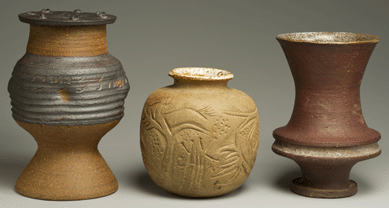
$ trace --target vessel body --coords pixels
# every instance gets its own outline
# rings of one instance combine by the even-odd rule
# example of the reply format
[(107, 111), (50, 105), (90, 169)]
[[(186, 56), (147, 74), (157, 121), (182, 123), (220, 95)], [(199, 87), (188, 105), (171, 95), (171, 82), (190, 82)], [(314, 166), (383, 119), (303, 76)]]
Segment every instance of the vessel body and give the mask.
[[(24, 13), (19, 15), (20, 20), (30, 24), (30, 34), (26, 53), (17, 63), (13, 71), (8, 87), (11, 99), (13, 117), (19, 125), (33, 136), (38, 145), (38, 150), (16, 182), (16, 191), (23, 195), (34, 198), (50, 200), (76, 200), (94, 198), (108, 195), (116, 191), (118, 187), (117, 180), (97, 148), (100, 139), (109, 131), (118, 124), (124, 114), (124, 101), (129, 90), (128, 81), (120, 61), (108, 53), (106, 39), (106, 24), (113, 22), (116, 17), (112, 15), (106, 15), (107, 21), (101, 21), (96, 13), (84, 13), (79, 10), (72, 12), (61, 12), (46, 10)], [(95, 25), (96, 21), (100, 24)]]
[(313, 197), (334, 198), (354, 195), (357, 191), (356, 183), (349, 180), (349, 174), (353, 165), (357, 162), (378, 156), (381, 151), (377, 143), (381, 136), (379, 132), (368, 127), (363, 117), (360, 99), (360, 88), (364, 72), (373, 50), (379, 39), (377, 36), (361, 34), (336, 32), (320, 32), (316, 33), (298, 33), (284, 34), (277, 36), (286, 56), (295, 82), (296, 96), (293, 112), (290, 120), (286, 126), (276, 129), (273, 134), (276, 141), (273, 146), (273, 151), (280, 155), (288, 157), (296, 161), (302, 169), (303, 177), (295, 180), (292, 186), (292, 191), (302, 195)]
[(253, 167), (256, 158), (259, 139), (259, 123), (258, 112), (254, 102), (246, 93), (227, 87), (227, 81), (233, 77), (228, 71), (208, 68), (179, 68), (171, 71), (170, 75), (176, 80), (173, 85), (161, 88), (153, 92), (148, 98), (143, 108), (140, 131), (142, 155), (145, 166), (150, 176), (156, 184), (168, 192), (185, 197), (213, 197), (226, 194), (241, 186), (248, 177)]

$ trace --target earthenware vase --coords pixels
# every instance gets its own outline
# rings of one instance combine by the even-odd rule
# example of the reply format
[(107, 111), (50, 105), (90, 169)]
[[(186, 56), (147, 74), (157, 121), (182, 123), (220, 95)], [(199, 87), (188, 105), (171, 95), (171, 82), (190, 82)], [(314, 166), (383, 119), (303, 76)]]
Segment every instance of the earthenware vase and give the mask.
[(123, 104), (129, 90), (129, 85), (124, 71), (120, 62), (107, 52), (106, 25), (114, 22), (116, 17), (103, 12), (93, 13), (88, 13), (77, 10), (73, 12), (55, 11), (45, 9), (39, 12), (29, 12), (20, 14), (19, 19), (23, 22), (30, 24), (30, 32), (26, 54), (17, 62), (8, 85), (8, 89), (11, 99), (13, 117), (19, 125), (33, 136), (38, 145), (38, 150), (16, 182), (16, 192), (29, 197), (50, 200), (76, 200), (100, 197), (113, 193), (119, 188), (116, 178), (99, 152), (97, 148), (100, 139), (109, 131), (116, 126), (123, 116)]
[(259, 121), (257, 109), (253, 100), (243, 92), (228, 87), (227, 82), (234, 77), (229, 71), (211, 68), (178, 68), (170, 71), (169, 75), (174, 78), (174, 84), (154, 91), (148, 98), (144, 105), (141, 121), (140, 132), (140, 139), (143, 161), (149, 175), (156, 184), (168, 192), (185, 197), (213, 197), (226, 194), (240, 187), (248, 177), (254, 165), (259, 141)]
[(311, 33), (295, 33), (278, 35), (277, 39), (282, 46), (294, 78), (296, 93), (294, 109), (290, 121), (286, 126), (276, 129), (273, 134), (276, 140), (272, 148), (275, 153), (292, 159), (301, 167), (302, 177), (294, 180), (291, 189), (295, 193), (309, 197), (334, 198), (353, 196), (357, 191), (357, 183), (348, 179), (352, 166), (358, 162), (378, 156), (381, 150), (377, 142), (380, 138), (380, 133), (368, 127), (362, 114), (360, 98), (360, 87), (363, 75), (369, 59), (376, 44), (379, 40), (377, 36), (362, 34), (335, 32), (313, 32)]

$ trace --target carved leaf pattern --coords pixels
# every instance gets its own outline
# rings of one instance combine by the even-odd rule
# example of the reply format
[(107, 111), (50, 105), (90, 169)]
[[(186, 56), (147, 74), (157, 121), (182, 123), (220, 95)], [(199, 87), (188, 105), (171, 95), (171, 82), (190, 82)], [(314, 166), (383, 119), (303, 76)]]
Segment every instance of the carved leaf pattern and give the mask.
[[(213, 169), (211, 178), (219, 181), (219, 185), (227, 184), (232, 182), (242, 174), (249, 174), (252, 168), (254, 163), (252, 158), (256, 156), (257, 143), (258, 139), (258, 115), (257, 111), (250, 113), (242, 113), (237, 107), (231, 107), (224, 118), (219, 114), (212, 131), (206, 128), (201, 124), (203, 122), (196, 121), (194, 116), (205, 120), (218, 115), (211, 107), (207, 106), (199, 109), (195, 109), (186, 107), (177, 108), (175, 104), (171, 103), (171, 97), (162, 97), (144, 106), (141, 122), (142, 128), (147, 131), (141, 132), (141, 147), (145, 163), (151, 164), (155, 167), (159, 166), (162, 171), (158, 172), (167, 176), (168, 180), (175, 181), (174, 174), (180, 174), (178, 178), (182, 178), (180, 189), (189, 190), (200, 186), (203, 179), (205, 165), (207, 162), (217, 164)], [(231, 129), (228, 119), (230, 117), (240, 117), (243, 121), (236, 130)], [(174, 119), (168, 123), (167, 118), (174, 118), (174, 113), (194, 114), (183, 120)], [(215, 155), (210, 154), (208, 150), (216, 146), (220, 147)]]
[(208, 116), (212, 116), (212, 117), (217, 115), (215, 111), (210, 106), (206, 106), (202, 108), (197, 110), (197, 112), (204, 116), (204, 117)]
[(258, 144), (257, 140), (259, 136), (259, 128), (258, 115), (257, 110), (252, 113), (241, 113), (236, 107), (234, 111), (224, 113), (233, 116), (243, 117), (245, 118), (235, 133), (235, 141), (234, 145), (226, 145), (220, 148), (218, 152), (221, 158), (220, 161), (221, 163), (219, 169), (213, 176), (213, 178), (221, 178), (226, 177), (228, 178), (226, 183), (230, 183), (237, 178), (243, 170), (247, 174), (249, 174), (254, 164), (254, 159), (256, 155), (256, 149), (258, 148)]
[[(241, 171), (241, 157), (238, 151), (237, 150), (236, 146), (227, 145), (222, 147), (218, 150), (218, 155), (220, 155), (222, 159), (221, 160), (221, 164), (218, 169), (218, 170), (213, 176), (213, 178), (221, 178), (227, 176), (228, 178), (225, 184), (232, 182), (232, 181), (238, 177)], [(220, 183), (221, 186), (224, 183)]]
[[(162, 152), (161, 158), (161, 169), (171, 180), (175, 180), (171, 177), (174, 175), (174, 166), (173, 157), (177, 155), (175, 152), (177, 144), (182, 146), (189, 156), (188, 161), (184, 162), (182, 157), (178, 157), (179, 162), (185, 164), (184, 179), (182, 182), (181, 188), (187, 185), (185, 178), (193, 179), (186, 189), (190, 189), (194, 186), (199, 186), (201, 183), (204, 166), (204, 158), (205, 154), (203, 145), (201, 142), (200, 134), (208, 133), (208, 131), (200, 124), (196, 122), (190, 121), (174, 123), (173, 127), (170, 126), (165, 117), (180, 111), (193, 111), (202, 117), (205, 117), (200, 112), (192, 109), (179, 109), (173, 110), (170, 108), (168, 112), (163, 112), (164, 107), (168, 106), (172, 98), (163, 98), (155, 101), (144, 107), (144, 110), (142, 116), (141, 123), (146, 129), (146, 133), (148, 133), (147, 140), (142, 138), (143, 147), (142, 152), (148, 152), (148, 154), (143, 154), (147, 161), (150, 156), (154, 158), (157, 156), (154, 149), (152, 150), (148, 150), (144, 147), (161, 147), (154, 135), (159, 135), (159, 137), (163, 137), (164, 142), (166, 143), (166, 147), (164, 151), (160, 149), (155, 151)], [(175, 138), (176, 135), (182, 133), (187, 136), (180, 135), (182, 139)], [(186, 147), (185, 143), (189, 142), (192, 143), (190, 148)], [(154, 131), (160, 132), (155, 134), (149, 133)], [(208, 111), (203, 111), (207, 114)]]

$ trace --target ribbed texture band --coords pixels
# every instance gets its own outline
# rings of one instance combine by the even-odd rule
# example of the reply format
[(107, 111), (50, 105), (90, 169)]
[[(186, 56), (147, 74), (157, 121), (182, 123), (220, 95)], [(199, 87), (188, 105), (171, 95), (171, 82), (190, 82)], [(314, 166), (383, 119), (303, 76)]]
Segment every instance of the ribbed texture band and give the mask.
[(109, 54), (99, 56), (83, 57), (51, 57), (39, 56), (27, 53), (16, 65), (9, 84), (8, 89), (10, 93), (13, 115), (15, 120), (28, 123), (34, 123), (48, 125), (85, 125), (105, 123), (122, 118), (124, 109), (123, 104), (129, 90), (129, 84), (121, 64), (116, 58)]

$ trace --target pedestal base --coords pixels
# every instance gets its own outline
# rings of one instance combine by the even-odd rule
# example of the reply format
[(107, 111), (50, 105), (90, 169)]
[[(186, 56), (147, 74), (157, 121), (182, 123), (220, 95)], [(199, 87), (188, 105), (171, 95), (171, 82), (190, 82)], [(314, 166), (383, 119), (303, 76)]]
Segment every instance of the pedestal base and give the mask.
[(105, 196), (114, 193), (118, 188), (118, 183), (114, 175), (105, 161), (99, 152), (97, 146), (101, 138), (119, 122), (118, 120), (112, 122), (103, 124), (76, 126), (48, 126), (37, 124), (30, 124), (17, 121), (19, 125), (30, 133), (34, 137), (38, 144), (38, 150), (18, 179), (15, 188), (17, 192), (25, 196), (33, 198), (49, 200), (78, 200), (95, 198)]
[(357, 183), (351, 180), (348, 181), (350, 182), (348, 187), (344, 189), (329, 189), (331, 188), (323, 189), (313, 188), (308, 184), (304, 183), (303, 178), (299, 177), (301, 178), (294, 179), (291, 186), (291, 191), (297, 194), (304, 196), (315, 198), (340, 198), (352, 196), (356, 194), (357, 192)]
[(292, 145), (284, 142), (276, 141), (273, 145), (272, 149), (276, 153), (294, 160), (300, 167), (302, 173), (302, 177), (295, 179), (291, 185), (291, 189), (294, 193), (308, 197), (321, 198), (340, 198), (354, 195), (357, 191), (357, 186), (356, 182), (349, 180), (349, 176), (351, 169), (357, 162), (378, 156), (381, 152), (381, 150), (377, 143), (370, 144), (351, 147), (330, 148), (320, 147), (311, 147)]

